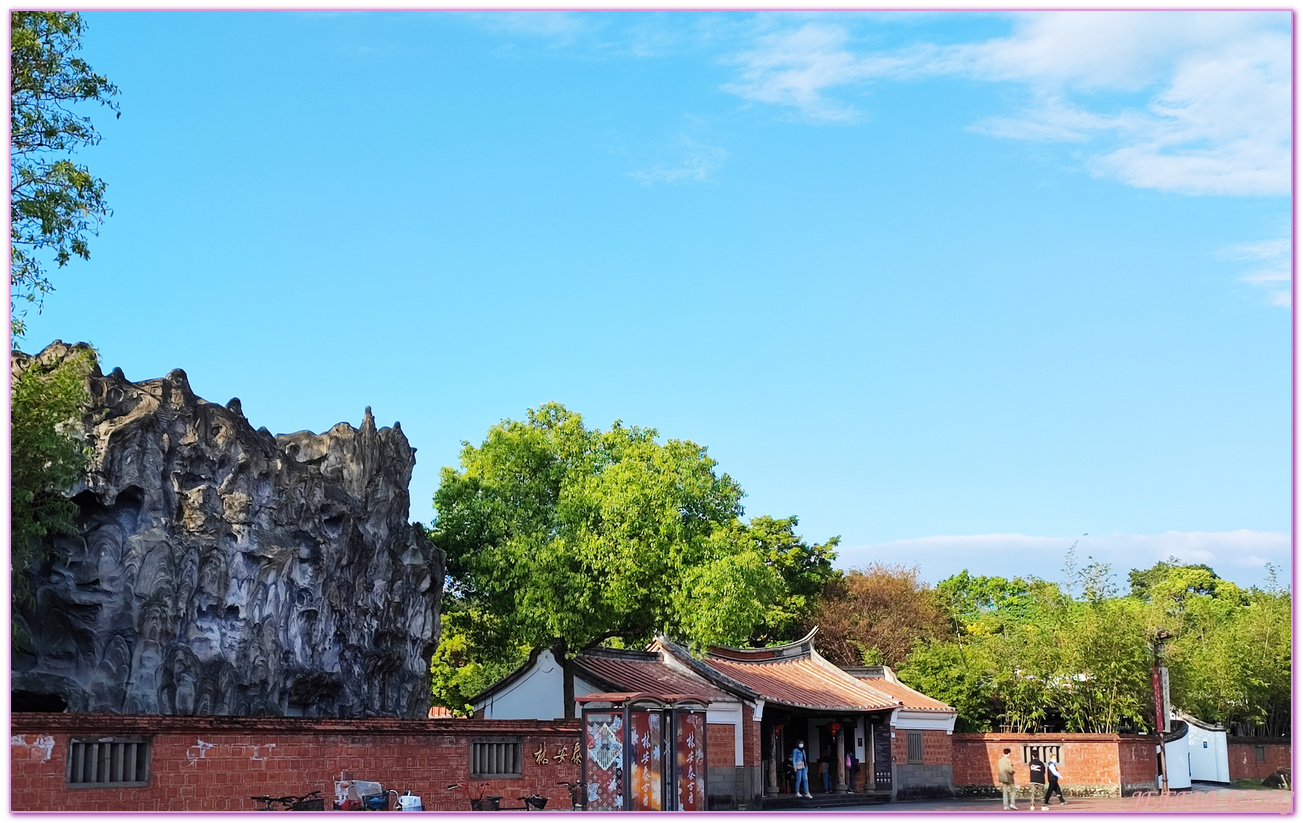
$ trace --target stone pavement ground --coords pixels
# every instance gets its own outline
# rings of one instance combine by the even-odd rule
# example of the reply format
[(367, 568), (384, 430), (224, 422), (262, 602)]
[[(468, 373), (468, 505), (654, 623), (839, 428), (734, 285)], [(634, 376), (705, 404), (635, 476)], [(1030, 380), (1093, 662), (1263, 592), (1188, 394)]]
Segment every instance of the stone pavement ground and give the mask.
[[(1165, 797), (1149, 794), (1126, 797), (1099, 797), (1069, 798), (1068, 804), (1060, 805), (1056, 798), (1047, 811), (1037, 810), (1038, 814), (1046, 815), (1079, 812), (1133, 813), (1140, 814), (1152, 812), (1182, 813), (1209, 812), (1290, 814), (1295, 811), (1293, 791), (1228, 788), (1212, 784), (1195, 784), (1190, 792), (1180, 792)], [(820, 814), (838, 814), (844, 812), (890, 814), (973, 812), (1002, 813), (1001, 799), (996, 797), (905, 801), (828, 810)], [(1025, 813), (1031, 809), (1029, 799), (1019, 801), (1018, 810)]]

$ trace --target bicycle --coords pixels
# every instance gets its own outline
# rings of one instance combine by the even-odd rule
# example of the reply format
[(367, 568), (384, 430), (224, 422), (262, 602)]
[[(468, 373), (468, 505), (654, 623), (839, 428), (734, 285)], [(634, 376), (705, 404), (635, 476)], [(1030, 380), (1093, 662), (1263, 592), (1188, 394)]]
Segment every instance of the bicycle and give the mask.
[(478, 783), (479, 795), (471, 796), (469, 786), (461, 783), (449, 784), (448, 789), (464, 788), (472, 811), (516, 811), (520, 810), (531, 811), (544, 809), (548, 801), (546, 797), (536, 794), (526, 797), (521, 795), (522, 806), (504, 808), (500, 805), (503, 796), (485, 796), (485, 792), (489, 786), (488, 782)]
[(320, 791), (313, 791), (306, 795), (273, 797), (269, 796), (254, 796), (249, 799), (265, 804), (257, 811), (324, 811), (324, 800), (321, 796)]
[(458, 783), (448, 785), (449, 790), (460, 788), (464, 789), (472, 811), (499, 811), (500, 807), (501, 796), (484, 796), (489, 786), (488, 782), (482, 782), (477, 785), (478, 792), (477, 796), (472, 796), (469, 784)]
[(585, 810), (586, 806), (586, 783), (581, 781), (579, 782), (559, 781), (557, 785), (565, 786), (569, 791), (571, 799), (572, 810), (579, 811)]

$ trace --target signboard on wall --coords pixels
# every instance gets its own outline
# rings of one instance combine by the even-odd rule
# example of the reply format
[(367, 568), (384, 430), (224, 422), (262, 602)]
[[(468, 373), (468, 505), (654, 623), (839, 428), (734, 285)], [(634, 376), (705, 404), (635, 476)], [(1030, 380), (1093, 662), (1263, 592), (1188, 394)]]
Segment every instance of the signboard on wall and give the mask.
[(683, 811), (706, 811), (706, 717), (703, 713), (678, 711), (674, 715), (675, 728), (674, 738), (677, 809)]

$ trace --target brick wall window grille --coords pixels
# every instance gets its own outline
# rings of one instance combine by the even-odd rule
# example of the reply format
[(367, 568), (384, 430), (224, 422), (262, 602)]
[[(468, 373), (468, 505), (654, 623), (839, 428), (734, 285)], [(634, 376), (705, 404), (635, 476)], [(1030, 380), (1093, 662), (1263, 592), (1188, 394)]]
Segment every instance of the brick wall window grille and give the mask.
[(518, 739), (474, 739), (471, 743), (471, 777), (518, 777), (522, 775), (522, 741)]
[(1262, 763), (1266, 763), (1266, 753), (1265, 746), (1254, 746), (1255, 762)]
[(923, 737), (921, 732), (914, 732), (912, 731), (907, 733), (907, 762), (912, 764), (924, 762), (923, 743)]
[(1022, 750), (1023, 764), (1029, 763), (1033, 754), (1038, 755), (1043, 763), (1048, 763), (1052, 757), (1061, 767), (1064, 763), (1060, 745), (1051, 745), (1039, 744), (1037, 745), (1023, 745)]
[(148, 738), (74, 738), (68, 743), (67, 784), (72, 787), (132, 787), (147, 786), (149, 781), (150, 751), (150, 742)]

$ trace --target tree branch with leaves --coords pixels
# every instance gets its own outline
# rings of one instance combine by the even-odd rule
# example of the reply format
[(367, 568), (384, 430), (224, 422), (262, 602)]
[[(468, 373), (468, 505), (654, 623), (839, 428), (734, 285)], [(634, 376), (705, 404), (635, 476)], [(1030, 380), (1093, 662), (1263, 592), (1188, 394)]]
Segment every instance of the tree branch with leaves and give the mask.
[(77, 56), (86, 24), (76, 12), (38, 11), (11, 11), (11, 332), (16, 338), (25, 334), (24, 310), (18, 307), (20, 300), (41, 310), (45, 295), (54, 290), (46, 268), (50, 261), (62, 268), (74, 257), (89, 259), (88, 236), (96, 234), (110, 211), (104, 197), (107, 184), (68, 157), (80, 149), (98, 144), (101, 138), (90, 118), (78, 112), (80, 105), (97, 102), (118, 114), (117, 88)]

